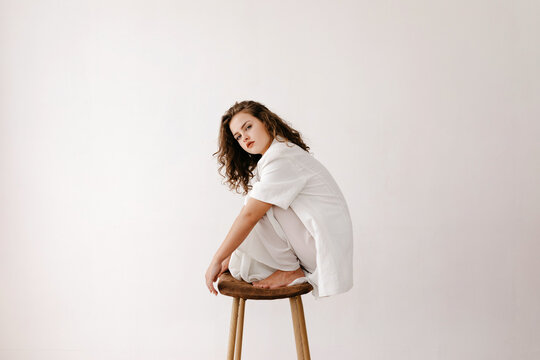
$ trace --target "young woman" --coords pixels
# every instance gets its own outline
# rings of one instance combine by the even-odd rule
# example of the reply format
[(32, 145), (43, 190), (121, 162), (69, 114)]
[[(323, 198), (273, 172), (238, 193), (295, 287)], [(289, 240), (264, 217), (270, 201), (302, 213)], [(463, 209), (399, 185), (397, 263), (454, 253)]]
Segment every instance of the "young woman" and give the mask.
[(315, 298), (329, 296), (348, 291), (353, 285), (352, 253), (353, 248), (352, 224), (344, 196), (330, 173), (309, 151), (300, 134), (262, 104), (252, 101), (236, 102), (222, 117), (219, 139), (218, 160), (220, 164), (220, 171), (225, 168), (227, 182), (232, 190), (242, 189), (245, 196), (244, 204), (226, 237), (212, 259), (205, 276), (207, 286), (211, 293), (218, 295), (213, 284), (227, 268), (233, 277), (246, 281), (259, 288), (274, 288), (307, 282), (314, 286), (313, 294)]

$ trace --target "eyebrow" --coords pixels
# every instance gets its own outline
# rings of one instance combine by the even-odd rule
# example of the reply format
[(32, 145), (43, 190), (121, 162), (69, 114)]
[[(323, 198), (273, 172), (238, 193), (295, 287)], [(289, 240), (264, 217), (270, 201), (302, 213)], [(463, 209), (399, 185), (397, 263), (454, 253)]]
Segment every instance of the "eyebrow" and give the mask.
[[(244, 123), (241, 127), (240, 129), (243, 129), (247, 122), (251, 120), (246, 120), (246, 122), (244, 122)], [(233, 135), (235, 138), (238, 133), (239, 132), (237, 132), (233, 134)]]

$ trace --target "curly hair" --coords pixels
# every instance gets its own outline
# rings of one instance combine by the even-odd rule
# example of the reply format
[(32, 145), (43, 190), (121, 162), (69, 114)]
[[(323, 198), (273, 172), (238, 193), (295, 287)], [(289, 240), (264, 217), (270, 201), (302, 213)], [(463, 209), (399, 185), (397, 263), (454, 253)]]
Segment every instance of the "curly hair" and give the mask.
[[(254, 176), (253, 171), (262, 155), (260, 154), (251, 154), (245, 151), (240, 145), (231, 132), (229, 125), (232, 118), (237, 114), (241, 112), (248, 113), (255, 117), (263, 123), (272, 139), (279, 135), (284, 138), (289, 142), (296, 144), (308, 153), (310, 148), (304, 143), (300, 133), (261, 103), (253, 101), (237, 102), (225, 112), (221, 120), (218, 143), (218, 151), (212, 154), (214, 157), (217, 153), (217, 158), (219, 165), (218, 173), (225, 178), (231, 191), (233, 190), (239, 193), (243, 193), (239, 189), (243, 190), (245, 196), (251, 189), (250, 180)], [(222, 174), (222, 168), (225, 168), (225, 175)]]

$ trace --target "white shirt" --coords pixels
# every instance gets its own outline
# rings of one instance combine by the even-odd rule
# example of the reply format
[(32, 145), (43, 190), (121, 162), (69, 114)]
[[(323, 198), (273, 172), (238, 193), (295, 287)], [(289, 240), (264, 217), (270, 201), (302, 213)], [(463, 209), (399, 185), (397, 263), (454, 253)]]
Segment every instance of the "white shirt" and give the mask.
[[(244, 203), (251, 197), (286, 209), (290, 206), (315, 240), (317, 256), (316, 260), (317, 266), (313, 275), (317, 278), (318, 286), (318, 293), (314, 296), (319, 297), (329, 296), (345, 292), (352, 288), (353, 282), (353, 243), (352, 224), (347, 204), (343, 195), (336, 182), (326, 168), (310, 154), (294, 143), (286, 142), (281, 138), (273, 140), (270, 146), (258, 161), (252, 181), (253, 187), (246, 197)], [(276, 221), (270, 208), (267, 214), (272, 221)]]

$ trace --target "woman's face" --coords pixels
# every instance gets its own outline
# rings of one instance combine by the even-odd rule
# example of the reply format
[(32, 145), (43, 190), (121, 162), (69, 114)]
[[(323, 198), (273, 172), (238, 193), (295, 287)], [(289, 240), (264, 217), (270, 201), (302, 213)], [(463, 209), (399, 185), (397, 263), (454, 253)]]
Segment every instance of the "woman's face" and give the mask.
[(248, 113), (244, 112), (240, 112), (233, 116), (229, 124), (229, 127), (234, 137), (245, 151), (252, 154), (264, 154), (271, 144), (273, 139), (268, 132), (264, 124), (260, 120)]

